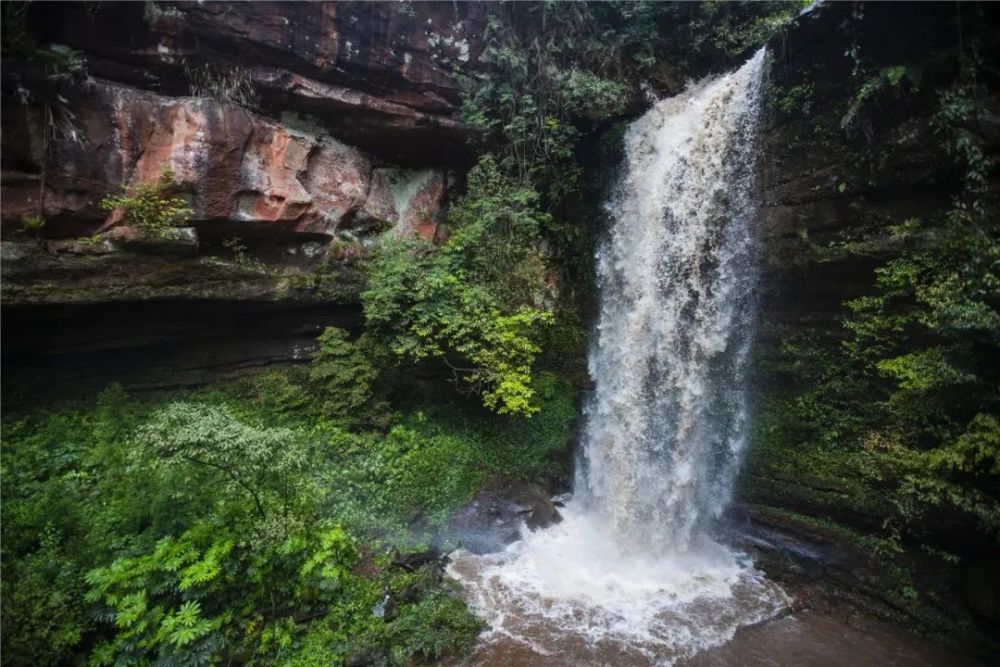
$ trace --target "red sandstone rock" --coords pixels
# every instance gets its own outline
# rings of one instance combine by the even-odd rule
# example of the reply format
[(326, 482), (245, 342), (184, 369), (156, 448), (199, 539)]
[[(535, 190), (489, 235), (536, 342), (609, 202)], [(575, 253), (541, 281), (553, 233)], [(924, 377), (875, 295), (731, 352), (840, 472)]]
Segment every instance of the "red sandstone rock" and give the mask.
[(445, 177), (440, 172), (428, 170), (420, 171), (397, 169), (375, 169), (372, 175), (372, 186), (367, 202), (360, 214), (362, 220), (382, 220), (394, 225), (400, 234), (416, 234), (427, 240), (435, 240), (439, 210), (445, 190)]
[[(45, 217), (72, 226), (67, 235), (89, 233), (99, 220), (106, 229), (121, 223), (120, 215), (108, 214), (97, 206), (102, 197), (121, 188), (155, 180), (166, 167), (173, 171), (180, 190), (190, 199), (195, 221), (241, 222), (275, 227), (289, 231), (331, 234), (337, 229), (349, 228), (353, 217), (364, 208), (364, 218), (382, 227), (396, 225), (432, 239), (444, 189), (444, 174), (436, 170), (409, 171), (395, 168), (374, 170), (366, 154), (325, 134), (291, 128), (233, 105), (200, 98), (171, 98), (98, 81), (82, 92), (76, 119), (83, 141), (77, 144), (62, 138), (56, 140), (47, 178)], [(39, 178), (5, 178), (3, 217), (13, 221), (36, 211)], [(26, 106), (16, 127), (30, 133), (35, 114)], [(32, 158), (40, 161), (40, 146), (36, 146)]]
[[(458, 65), (475, 67), (487, 7), (476, 3), (204, 3), (186, 2), (31, 4), (27, 19), (40, 44), (62, 44), (83, 53), (86, 74), (55, 82), (40, 68), (5, 57), (2, 75), (3, 109), (2, 211), (6, 303), (53, 303), (162, 298), (357, 300), (358, 281), (349, 266), (367, 245), (365, 237), (387, 228), (433, 240), (447, 187), (445, 168), (462, 169), (472, 160), (471, 130), (456, 118), (461, 97), (452, 74)], [(122, 213), (102, 210), (100, 200), (137, 184), (155, 180), (168, 167), (194, 212), (189, 229), (178, 239), (147, 238), (140, 229), (125, 227)], [(217, 75), (238, 68), (258, 99), (249, 108), (222, 101), (226, 95), (202, 88), (215, 98), (192, 97), (192, 70), (207, 68)], [(237, 238), (262, 265), (238, 266), (226, 252), (224, 242)], [(50, 99), (59, 129), (45, 150), (43, 99)], [(21, 221), (37, 214), (44, 183), (43, 228), (23, 231)], [(324, 239), (341, 233), (343, 242), (328, 245)], [(26, 100), (24, 90), (42, 93)]]
[(478, 60), (487, 7), (480, 3), (425, 2), (417, 3), (381, 2), (208, 2), (99, 3), (59, 5), (58, 10), (31, 13), (40, 38), (86, 52), (88, 72), (97, 77), (174, 95), (185, 95), (191, 91), (189, 69), (207, 65), (217, 72), (230, 72), (237, 67), (251, 75), (266, 110), (276, 116), (286, 109), (315, 116), (339, 139), (397, 163), (421, 167), (469, 161), (467, 142), (472, 130), (454, 119), (461, 98), (452, 73), (457, 65), (473, 66)]

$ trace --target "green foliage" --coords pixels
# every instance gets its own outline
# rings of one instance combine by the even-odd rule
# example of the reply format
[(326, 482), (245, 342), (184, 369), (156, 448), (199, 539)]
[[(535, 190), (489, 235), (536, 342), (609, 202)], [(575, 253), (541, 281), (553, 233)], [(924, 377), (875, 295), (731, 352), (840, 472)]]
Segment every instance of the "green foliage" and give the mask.
[(469, 501), (485, 479), (481, 462), (467, 441), (448, 434), (427, 433), (408, 424), (392, 427), (386, 435), (357, 434), (338, 429), (329, 431), (328, 441), (336, 462), (324, 475), (327, 484), (335, 490), (331, 499), (346, 525), (360, 531), (371, 532), (405, 541), (411, 525), (423, 520), (429, 528), (439, 527), (451, 512)]
[(623, 114), (627, 102), (637, 97), (641, 81), (677, 86), (683, 71), (705, 68), (705, 61), (737, 57), (762, 44), (789, 22), (802, 4), (789, 2), (725, 3), (544, 3), (499, 3), (491, 5), (482, 39), (484, 46), (479, 62), (487, 66), (459, 77), (463, 92), (463, 116), (467, 122), (487, 131), (487, 138), (499, 144), (501, 168), (521, 182), (533, 184), (545, 197), (550, 207), (579, 191), (581, 170), (574, 154), (587, 125)]
[[(108, 523), (131, 524), (133, 516), (146, 510), (130, 507), (126, 512), (111, 495), (129, 494), (142, 484), (144, 473), (95, 475), (101, 460), (116, 457), (125, 433), (137, 423), (134, 410), (122, 409), (119, 402), (121, 391), (114, 388), (102, 393), (90, 410), (40, 411), (28, 417), (16, 418), (8, 412), (2, 422), (4, 445), (0, 453), (4, 488), (2, 534), (3, 579), (0, 600), (4, 619), (18, 619), (17, 630), (2, 633), (2, 652), (4, 663), (31, 665), (55, 665), (81, 658), (80, 641), (92, 631), (93, 620), (83, 599), (83, 573), (106, 547), (121, 536), (112, 537), (105, 529)], [(107, 500), (102, 516), (97, 518), (89, 505), (95, 494)]]
[[(997, 208), (997, 194), (991, 183), (991, 176), (996, 166), (995, 159), (988, 154), (980, 121), (981, 110), (979, 100), (984, 93), (974, 73), (967, 73), (964, 77), (955, 82), (941, 93), (939, 108), (933, 119), (936, 131), (944, 138), (946, 150), (961, 171), (962, 185), (961, 190), (954, 200), (949, 217), (952, 222), (979, 225), (990, 221)], [(985, 67), (974, 55), (964, 65), (965, 70), (977, 71)]]
[(576, 388), (566, 380), (549, 372), (541, 372), (534, 378), (532, 386), (540, 406), (540, 411), (529, 418), (518, 415), (496, 415), (473, 409), (456, 401), (436, 400), (405, 421), (408, 426), (430, 436), (446, 436), (461, 439), (474, 452), (477, 465), (492, 473), (519, 479), (527, 479), (543, 483), (566, 470), (576, 416)]
[(4, 548), (4, 573), (2, 597), (2, 613), (5, 619), (17, 619), (17, 630), (8, 626), (3, 638), (3, 660), (9, 664), (22, 665), (55, 665), (74, 652), (84, 635), (90, 628), (90, 620), (83, 599), (82, 573), (79, 564), (67, 554), (59, 543), (60, 535), (51, 524), (40, 532), (37, 549), (18, 559), (10, 559), (12, 549)]
[[(441, 523), (452, 509), (468, 501), (483, 479), (481, 454), (456, 437), (429, 435), (399, 425), (387, 435), (349, 432), (331, 422), (316, 421), (324, 400), (304, 394), (295, 374), (272, 373), (235, 387), (243, 397), (217, 390), (137, 401), (114, 387), (90, 405), (4, 418), (3, 614), (20, 620), (18, 631), (3, 633), (3, 657), (15, 665), (95, 664), (341, 664), (362, 653), (380, 664), (401, 664), (469, 646), (480, 627), (429, 566), (413, 574), (391, 567), (378, 544), (363, 545), (341, 525), (367, 528), (397, 527), (404, 540), (411, 520), (422, 517)], [(389, 590), (392, 614), (373, 615)], [(368, 511), (366, 522), (346, 510)], [(365, 558), (370, 561), (361, 575), (355, 570)]]
[[(476, 37), (483, 47), (475, 67), (455, 71), (463, 97), (462, 114), (465, 122), (480, 129), (481, 149), (494, 153), (499, 170), (516, 183), (538, 192), (538, 207), (554, 216), (538, 228), (548, 266), (562, 308), (573, 309), (588, 292), (593, 249), (604, 214), (599, 203), (606, 199), (612, 165), (620, 161), (620, 135), (627, 117), (646, 105), (653, 95), (676, 93), (686, 78), (699, 78), (709, 71), (729, 67), (788, 23), (801, 6), (800, 2), (528, 2), (489, 4), (484, 32)], [(618, 137), (613, 150), (603, 150), (601, 135)]]
[(25, 215), (20, 221), (23, 229), (27, 231), (36, 231), (41, 229), (45, 224), (45, 219), (37, 215)]
[(241, 237), (223, 238), (222, 243), (223, 248), (230, 252), (234, 261), (241, 267), (259, 270), (263, 270), (264, 266), (260, 260), (254, 257), (249, 253), (246, 245), (243, 241)]
[[(815, 506), (857, 512), (859, 508), (883, 519), (881, 552), (898, 555), (913, 546), (951, 562), (976, 555), (976, 545), (994, 545), (1000, 537), (1000, 467), (997, 463), (1000, 439), (1000, 394), (996, 380), (1000, 359), (1000, 235), (996, 219), (995, 164), (985, 151), (982, 129), (977, 126), (975, 59), (970, 60), (954, 84), (941, 91), (935, 127), (954, 163), (958, 186), (951, 209), (923, 221), (913, 218), (888, 227), (899, 253), (876, 269), (873, 293), (846, 302), (850, 315), (844, 320), (845, 338), (839, 345), (806, 341), (785, 347), (774, 370), (784, 381), (785, 389), (773, 392), (763, 407), (754, 448), (761, 463), (774, 472), (784, 456), (804, 459), (798, 469), (815, 471), (814, 486), (829, 489), (832, 484), (847, 488), (842, 498), (823, 497)], [(899, 85), (909, 75), (903, 67), (883, 68), (874, 87)], [(939, 526), (948, 524), (968, 526), (963, 546), (952, 543), (953, 535)]]
[(483, 37), (484, 47), (480, 60), (487, 68), (459, 78), (463, 93), (463, 116), (468, 123), (502, 139), (499, 167), (522, 183), (538, 187), (554, 202), (577, 190), (580, 170), (572, 155), (580, 133), (574, 121), (603, 119), (621, 113), (627, 98), (627, 87), (623, 82), (609, 78), (596, 67), (599, 51), (608, 54), (609, 49), (598, 36), (593, 8), (584, 3), (548, 3), (540, 7), (541, 17), (531, 15), (534, 9), (495, 5), (491, 7)]
[[(277, 664), (293, 667), (322, 667), (349, 664), (409, 665), (419, 661), (431, 661), (452, 653), (469, 651), (483, 625), (470, 615), (452, 592), (439, 585), (432, 569), (424, 567), (412, 573), (405, 573), (384, 579), (381, 586), (364, 586), (352, 592), (355, 599), (364, 599), (364, 603), (347, 614), (343, 605), (321, 620), (310, 623), (307, 633), (292, 652)], [(395, 604), (397, 600), (412, 600)]]
[(911, 69), (902, 65), (882, 68), (873, 75), (864, 79), (851, 101), (840, 123), (842, 129), (849, 133), (861, 128), (867, 139), (871, 138), (873, 132), (872, 121), (869, 114), (872, 106), (877, 106), (877, 100), (888, 91), (898, 92), (902, 90), (903, 81), (909, 81), (909, 92), (914, 93), (919, 90), (919, 76)]
[[(84, 55), (80, 52), (61, 44), (49, 44), (43, 47), (39, 46), (37, 36), (33, 34), (29, 26), (29, 13), (31, 9), (31, 3), (26, 1), (5, 3), (3, 7), (2, 34), (2, 46), (4, 57), (13, 56), (44, 66), (46, 77), (51, 81), (56, 83), (67, 81), (75, 76), (84, 76), (86, 61)], [(42, 90), (31, 91), (39, 95), (44, 95)]]
[(322, 525), (259, 547), (250, 546), (228, 527), (208, 522), (197, 524), (176, 538), (164, 537), (149, 552), (121, 558), (87, 573), (88, 600), (103, 607), (101, 614), (115, 625), (115, 638), (96, 647), (89, 663), (93, 665), (154, 661), (176, 664), (212, 664), (241, 654), (264, 659), (292, 646), (301, 629), (296, 627), (294, 614), (337, 603), (347, 580), (356, 577), (349, 570), (358, 560), (358, 548), (340, 527)]
[(416, 604), (405, 607), (398, 617), (390, 626), (390, 640), (396, 648), (394, 658), (403, 658), (411, 656), (428, 661), (438, 659), (453, 651), (465, 652), (471, 650), (475, 636), (483, 627), (480, 622), (468, 614), (463, 604), (453, 596), (438, 591), (424, 597)]
[(451, 369), (456, 384), (481, 395), (484, 404), (500, 413), (530, 414), (538, 410), (532, 401), (532, 365), (540, 350), (534, 338), (541, 327), (554, 320), (544, 305), (546, 289), (544, 263), (537, 250), (539, 230), (550, 218), (537, 210), (537, 194), (503, 176), (492, 158), (487, 155), (469, 174), (469, 192), (453, 205), (449, 219), (455, 230), (441, 248), (420, 240), (384, 236), (369, 266), (369, 288), (362, 295), (368, 329), (372, 338), (383, 341), (396, 358), (416, 362), (428, 359), (439, 359)]
[(137, 226), (155, 235), (163, 236), (169, 234), (169, 228), (188, 219), (193, 213), (186, 200), (182, 197), (171, 195), (176, 187), (174, 175), (168, 168), (164, 168), (154, 183), (141, 183), (133, 187), (130, 192), (118, 197), (105, 197), (101, 202), (101, 208), (111, 211), (118, 209), (123, 210), (125, 224)]
[(309, 375), (313, 385), (325, 400), (324, 408), (327, 414), (336, 417), (346, 417), (355, 415), (372, 400), (372, 386), (377, 376), (375, 368), (359, 347), (350, 340), (345, 330), (329, 326), (317, 340), (319, 347), (313, 359)]
[(91, 403), (4, 417), (3, 436), (2, 609), (5, 618), (25, 619), (16, 632), (3, 632), (3, 657), (9, 664), (251, 664), (340, 665), (365, 660), (376, 664), (403, 665), (467, 649), (481, 628), (431, 564), (412, 572), (393, 567), (390, 549), (448, 539), (448, 517), (466, 504), (493, 473), (545, 482), (564, 468), (575, 415), (575, 389), (564, 380), (543, 372), (531, 384), (540, 411), (532, 417), (492, 414), (478, 403), (449, 392), (443, 397), (407, 392), (406, 414), (395, 414), (385, 431), (363, 430), (364, 421), (330, 418), (324, 382), (357, 361), (359, 349), (340, 330), (324, 332), (325, 353), (316, 363), (339, 371), (312, 377), (315, 367), (270, 372), (223, 387), (136, 399), (113, 386)]
[(255, 377), (250, 392), (257, 406), (272, 423), (284, 423), (312, 416), (313, 395), (306, 390), (303, 384), (295, 382), (288, 372), (272, 370)]
[(309, 446), (300, 433), (286, 427), (267, 427), (242, 421), (227, 407), (185, 402), (174, 402), (157, 411), (137, 430), (135, 438), (136, 455), (143, 458), (149, 467), (163, 469), (169, 473), (176, 468), (190, 469), (190, 478), (200, 478), (227, 497), (238, 499), (240, 506), (252, 506), (259, 524), (255, 528), (263, 538), (271, 529), (286, 535), (292, 528), (286, 523), (304, 512), (295, 504), (298, 497), (306, 494), (308, 481), (302, 473), (309, 460)]
[(780, 448), (794, 447), (817, 460), (813, 449), (841, 452), (838, 470), (819, 470), (819, 479), (855, 479), (863, 488), (847, 505), (869, 496), (874, 504), (886, 500), (886, 535), (891, 541), (915, 540), (931, 549), (950, 550), (933, 531), (926, 530), (927, 517), (943, 512), (964, 517), (978, 527), (987, 542), (1000, 535), (1000, 500), (997, 496), (997, 414), (1000, 409), (995, 372), (1000, 355), (1000, 319), (996, 298), (1000, 277), (1000, 245), (989, 235), (947, 222), (930, 237), (931, 243), (889, 262), (877, 271), (876, 294), (849, 302), (853, 314), (845, 323), (848, 336), (839, 349), (826, 346), (785, 347), (783, 373), (801, 389), (784, 398), (771, 397), (762, 416), (757, 442), (783, 443)]
[(771, 103), (778, 112), (786, 116), (808, 116), (813, 110), (814, 85), (810, 82), (792, 86), (772, 96)]
[(789, 26), (800, 9), (810, 4), (812, 0), (803, 0), (799, 2), (767, 2), (745, 3), (707, 2), (698, 11), (699, 17), (692, 20), (695, 26), (704, 25), (704, 40), (707, 44), (695, 43), (694, 47), (705, 50), (711, 48), (733, 58), (744, 55), (766, 43), (770, 38)]

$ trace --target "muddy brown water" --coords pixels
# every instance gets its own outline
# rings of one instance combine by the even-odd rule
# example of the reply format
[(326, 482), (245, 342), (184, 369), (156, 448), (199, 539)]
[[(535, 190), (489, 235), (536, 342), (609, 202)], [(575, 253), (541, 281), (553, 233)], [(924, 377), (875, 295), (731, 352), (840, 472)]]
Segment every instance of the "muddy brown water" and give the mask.
[(686, 667), (781, 667), (792, 666), (815, 667), (983, 667), (983, 663), (944, 649), (895, 627), (870, 620), (865, 621), (858, 627), (843, 620), (816, 612), (804, 611), (763, 626), (742, 631), (727, 644), (705, 651), (682, 665)]
[[(702, 652), (690, 659), (676, 663), (676, 667), (986, 667), (986, 663), (947, 650), (893, 626), (872, 620), (849, 621), (820, 612), (806, 610), (761, 626), (742, 630), (730, 642)], [(547, 656), (519, 642), (494, 638), (488, 642), (481, 642), (470, 656), (444, 662), (447, 667), (650, 667), (657, 664), (623, 646), (608, 644), (604, 646), (587, 646), (569, 637), (558, 646), (547, 646)]]

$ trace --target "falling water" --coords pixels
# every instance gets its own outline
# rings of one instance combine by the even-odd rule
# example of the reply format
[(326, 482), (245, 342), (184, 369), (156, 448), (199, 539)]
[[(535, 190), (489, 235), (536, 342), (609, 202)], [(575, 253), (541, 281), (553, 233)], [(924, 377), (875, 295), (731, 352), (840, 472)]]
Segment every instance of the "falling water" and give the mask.
[(735, 73), (690, 88), (684, 95), (662, 101), (632, 125), (626, 137), (627, 171), (609, 207), (614, 221), (610, 235), (597, 255), (601, 307), (589, 370), (596, 383), (596, 395), (588, 413), (583, 450), (585, 458), (577, 489), (592, 511), (606, 515), (619, 541), (628, 548), (655, 552), (687, 550), (706, 518), (716, 518), (728, 503), (733, 476), (745, 440), (744, 373), (749, 340), (753, 273), (749, 224), (755, 211), (752, 181), (762, 52)]
[(764, 50), (735, 72), (692, 85), (683, 94), (661, 101), (629, 128), (623, 177), (608, 207), (614, 222), (596, 257), (601, 306), (589, 365), (596, 387), (588, 407), (575, 492), (558, 527), (527, 534), (498, 555), (457, 554), (450, 573), (463, 583), (471, 604), (491, 625), (473, 659), (473, 664), (669, 664), (731, 638), (737, 628), (773, 614), (787, 602), (782, 593), (759, 574), (745, 558), (710, 538), (711, 523), (725, 509), (745, 438), (745, 364), (751, 337), (754, 276), (750, 223), (756, 209), (752, 183)]

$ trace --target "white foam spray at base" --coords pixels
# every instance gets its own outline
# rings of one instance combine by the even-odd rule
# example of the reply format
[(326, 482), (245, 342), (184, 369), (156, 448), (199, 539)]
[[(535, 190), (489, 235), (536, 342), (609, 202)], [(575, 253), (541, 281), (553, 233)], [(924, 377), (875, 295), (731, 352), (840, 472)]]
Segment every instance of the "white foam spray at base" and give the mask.
[(731, 639), (738, 628), (774, 616), (789, 604), (783, 593), (737, 554), (705, 537), (685, 552), (656, 557), (641, 554), (623, 555), (609, 536), (607, 527), (572, 502), (565, 510), (562, 524), (530, 533), (501, 552), (478, 556), (464, 551), (454, 554), (448, 572), (464, 586), (468, 603), (491, 627), (480, 638), (479, 648), (466, 665), (668, 665)]
[(764, 54), (762, 49), (738, 71), (690, 86), (683, 94), (658, 103), (627, 131), (625, 172), (609, 207), (614, 223), (596, 258), (601, 302), (589, 367), (596, 388), (587, 408), (575, 492), (558, 526), (528, 534), (502, 552), (480, 556), (457, 552), (448, 572), (463, 585), (471, 605), (490, 625), (471, 664), (669, 664), (730, 639), (738, 628), (767, 618), (788, 604), (782, 592), (754, 569), (747, 559), (708, 537), (711, 526), (726, 506), (746, 435), (745, 367), (752, 334), (754, 277), (749, 225), (756, 210), (752, 182)]

